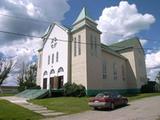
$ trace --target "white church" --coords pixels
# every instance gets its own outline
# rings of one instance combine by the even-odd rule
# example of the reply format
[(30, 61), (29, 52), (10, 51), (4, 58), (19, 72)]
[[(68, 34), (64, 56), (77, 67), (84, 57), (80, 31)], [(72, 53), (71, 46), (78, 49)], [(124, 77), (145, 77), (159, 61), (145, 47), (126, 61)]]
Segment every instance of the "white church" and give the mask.
[(101, 33), (97, 28), (97, 24), (87, 13), (84, 7), (73, 24), (71, 28), (67, 28), (62, 25), (55, 23), (51, 24), (46, 31), (42, 38), (43, 46), (39, 49), (37, 79), (36, 83), (41, 86), (41, 89), (50, 89), (57, 90), (62, 88), (65, 83), (69, 82), (79, 84), (85, 85), (87, 95), (94, 95), (99, 92), (106, 91), (132, 92), (138, 92), (142, 85), (146, 84), (147, 80), (145, 61), (145, 54), (142, 46), (138, 38), (133, 38), (116, 43), (108, 46), (101, 43), (100, 37)]

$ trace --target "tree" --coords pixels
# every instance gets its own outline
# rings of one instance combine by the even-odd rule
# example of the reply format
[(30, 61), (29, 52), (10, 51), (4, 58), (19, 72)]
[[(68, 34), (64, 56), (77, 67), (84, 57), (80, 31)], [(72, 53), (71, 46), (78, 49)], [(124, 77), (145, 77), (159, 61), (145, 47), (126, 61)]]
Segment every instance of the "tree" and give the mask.
[(156, 81), (158, 81), (160, 85), (160, 70), (157, 74), (156, 79)]
[(28, 67), (26, 67), (27, 65), (26, 66), (24, 62), (21, 69), (21, 70), (18, 76), (17, 75), (17, 79), (19, 86), (19, 91), (22, 91), (26, 89), (34, 88), (38, 88), (40, 87), (36, 86), (36, 81), (37, 69), (37, 65), (35, 64), (28, 65)]
[(0, 92), (3, 92), (1, 88), (1, 86), (4, 82), (8, 76), (11, 72), (14, 66), (13, 61), (12, 60), (6, 61), (8, 60), (4, 60), (2, 61), (1, 59), (0, 64)]
[(20, 70), (18, 75), (17, 78), (18, 85), (20, 85), (20, 86), (24, 83), (25, 79), (25, 72), (26, 66), (24, 62), (23, 61), (22, 66), (21, 70)]

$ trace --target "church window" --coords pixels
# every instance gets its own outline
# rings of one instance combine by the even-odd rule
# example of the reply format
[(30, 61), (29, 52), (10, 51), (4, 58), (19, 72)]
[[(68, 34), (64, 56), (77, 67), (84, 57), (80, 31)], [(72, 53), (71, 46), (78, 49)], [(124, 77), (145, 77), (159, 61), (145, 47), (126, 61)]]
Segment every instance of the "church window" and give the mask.
[(92, 51), (93, 49), (93, 37), (94, 36), (90, 35), (90, 47)]
[(116, 63), (114, 63), (113, 66), (113, 74), (114, 80), (117, 80), (117, 74)]
[(122, 65), (122, 80), (125, 80), (125, 72), (124, 65)]
[(74, 39), (74, 56), (78, 55), (77, 54), (77, 42), (75, 37)]
[(59, 60), (59, 53), (57, 51), (56, 56), (56, 62), (60, 61)]
[(48, 75), (47, 71), (46, 70), (43, 74), (43, 76)]
[(79, 34), (78, 39), (78, 55), (81, 55), (81, 36)]
[(40, 53), (39, 60), (39, 69), (41, 67), (42, 61), (42, 55)]
[(48, 55), (48, 66), (50, 63), (50, 55)]
[(105, 79), (107, 78), (107, 70), (106, 61), (103, 61), (102, 66), (102, 72), (103, 70), (102, 78)]
[(52, 54), (52, 65), (54, 62), (54, 54)]
[(64, 70), (61, 66), (58, 70), (58, 73), (63, 72), (64, 72)]
[(97, 39), (95, 35), (95, 42), (94, 44), (95, 54), (97, 54), (97, 40), (96, 39)]
[(54, 74), (55, 72), (53, 68), (50, 72), (50, 74)]

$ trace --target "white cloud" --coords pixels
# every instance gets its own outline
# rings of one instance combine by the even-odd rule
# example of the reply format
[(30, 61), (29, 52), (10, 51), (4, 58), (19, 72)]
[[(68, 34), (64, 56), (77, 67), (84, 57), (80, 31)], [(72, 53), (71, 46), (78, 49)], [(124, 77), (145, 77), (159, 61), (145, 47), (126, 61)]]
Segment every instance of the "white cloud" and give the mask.
[(120, 39), (124, 39), (133, 36), (135, 36), (135, 34), (140, 32), (142, 30), (148, 29), (152, 23), (153, 24), (155, 21), (155, 19), (153, 15), (147, 13), (143, 15), (144, 14), (139, 13), (137, 9), (135, 4), (130, 4), (126, 1), (121, 1), (119, 4), (119, 6), (114, 6), (107, 8), (104, 9), (101, 16), (100, 16), (98, 21), (97, 19), (98, 26), (98, 30), (99, 28), (101, 32), (102, 31), (101, 39), (103, 43), (111, 44), (112, 43), (116, 42)]
[[(66, 2), (69, 0), (0, 0), (0, 14), (4, 14), (4, 15), (0, 15), (0, 30), (13, 32), (18, 33), (26, 34), (27, 35), (42, 36), (46, 29), (49, 25), (50, 24), (55, 21), (60, 22), (64, 19), (64, 15), (70, 8), (69, 4)], [(0, 41), (0, 52), (4, 53), (5, 56), (10, 57), (15, 57), (13, 58), (17, 60), (17, 65), (16, 70), (21, 67), (21, 62), (28, 62), (32, 61), (33, 57), (37, 54), (37, 50), (40, 48), (42, 40), (38, 39), (31, 39), (27, 37), (11, 35), (7, 34), (0, 33), (1, 38)], [(30, 19), (34, 19), (42, 21), (50, 21), (48, 22), (38, 22), (33, 20), (33, 21)], [(10, 80), (16, 79), (12, 77), (7, 78)], [(8, 17), (10, 16), (14, 16), (16, 16), (14, 17)], [(27, 18), (29, 19), (24, 19), (22, 18)], [(9, 16), (4, 16), (5, 15), (9, 15)], [(17, 20), (15, 17), (17, 16)]]
[(144, 39), (140, 39), (140, 41), (143, 47), (145, 44), (147, 44), (148, 40)]
[(26, 39), (28, 40), (18, 41), (16, 43), (16, 41), (11, 44), (13, 45), (7, 46), (7, 45), (0, 47), (0, 51), (5, 55), (10, 58), (10, 57), (14, 60), (16, 61), (15, 67), (13, 73), (14, 74), (12, 74), (8, 77), (6, 83), (4, 84), (9, 85), (16, 85), (16, 79), (17, 73), (21, 68), (23, 63), (27, 64), (31, 62), (33, 62), (33, 56), (36, 56), (38, 52), (38, 49), (42, 47), (41, 46), (42, 40), (40, 39)]
[(150, 53), (146, 54), (146, 64), (147, 68), (153, 68), (160, 67), (160, 51), (156, 51), (158, 52)]
[(151, 80), (155, 80), (156, 74), (157, 76), (158, 71), (160, 71), (160, 49), (159, 51), (153, 52), (152, 51), (147, 53), (146, 56), (146, 64), (148, 77), (152, 78), (151, 79)]

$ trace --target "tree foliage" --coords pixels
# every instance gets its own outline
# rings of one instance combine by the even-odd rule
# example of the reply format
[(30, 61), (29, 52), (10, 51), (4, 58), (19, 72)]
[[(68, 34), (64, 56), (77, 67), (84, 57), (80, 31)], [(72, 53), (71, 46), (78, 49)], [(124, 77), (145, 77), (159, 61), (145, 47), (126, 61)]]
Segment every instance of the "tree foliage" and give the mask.
[(159, 83), (160, 85), (160, 70), (157, 74), (156, 79)]
[(37, 69), (37, 65), (35, 64), (28, 65), (28, 66), (23, 63), (22, 69), (21, 70), (18, 76), (17, 75), (17, 79), (19, 86), (19, 91), (22, 91), (26, 89), (41, 88), (37, 86), (36, 85), (36, 79)]
[(12, 60), (8, 61), (4, 60), (6, 61), (1, 61), (0, 64), (0, 86), (3, 84), (6, 79), (13, 68), (14, 64), (13, 66), (13, 61)]

